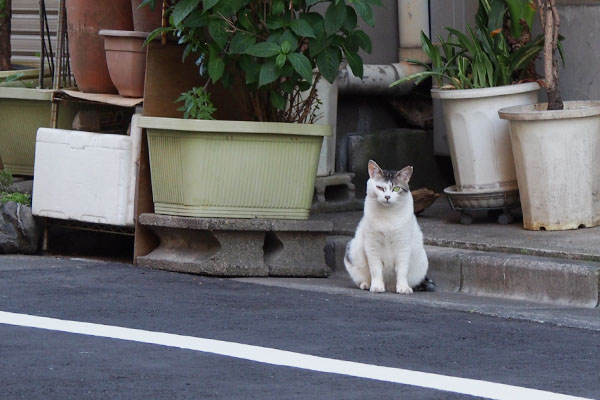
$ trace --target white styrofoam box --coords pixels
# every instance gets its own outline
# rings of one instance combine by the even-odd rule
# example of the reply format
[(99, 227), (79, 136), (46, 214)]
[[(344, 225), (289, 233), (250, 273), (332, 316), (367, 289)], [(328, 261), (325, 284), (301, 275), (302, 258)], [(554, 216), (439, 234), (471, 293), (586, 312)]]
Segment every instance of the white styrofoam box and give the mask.
[(37, 133), (34, 170), (34, 179), (32, 209), (34, 215), (69, 220), (124, 226), (132, 226), (134, 222), (134, 205), (136, 176), (141, 134), (141, 130), (135, 127), (138, 115), (132, 119), (131, 136), (119, 135), (45, 128), (40, 128)]

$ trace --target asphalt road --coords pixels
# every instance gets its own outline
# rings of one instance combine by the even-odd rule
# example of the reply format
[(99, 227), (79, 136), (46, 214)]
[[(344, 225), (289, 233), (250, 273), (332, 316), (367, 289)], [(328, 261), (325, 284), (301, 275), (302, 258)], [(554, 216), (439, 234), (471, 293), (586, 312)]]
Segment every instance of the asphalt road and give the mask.
[[(233, 280), (209, 278), (137, 268), (124, 264), (38, 257), (0, 256), (0, 311), (145, 330), (261, 346), (323, 357), (500, 383), (589, 398), (600, 398), (600, 332), (503, 318), (386, 300), (268, 286)], [(268, 364), (193, 350), (0, 323), (0, 398), (7, 399), (296, 399), (466, 399), (472, 396), (415, 386)], [(425, 299), (429, 293), (416, 293)]]

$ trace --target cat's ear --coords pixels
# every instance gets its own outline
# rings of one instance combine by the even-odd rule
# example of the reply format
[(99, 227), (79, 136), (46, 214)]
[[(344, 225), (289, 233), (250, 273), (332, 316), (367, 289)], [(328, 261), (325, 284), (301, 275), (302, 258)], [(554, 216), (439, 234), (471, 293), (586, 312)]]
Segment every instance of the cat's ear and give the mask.
[(376, 162), (372, 160), (369, 160), (368, 165), (368, 169), (369, 177), (372, 179), (377, 177), (381, 177), (383, 176), (383, 172)]
[(396, 179), (406, 184), (408, 184), (413, 172), (413, 167), (411, 166), (407, 166), (401, 170), (396, 173), (395, 178)]

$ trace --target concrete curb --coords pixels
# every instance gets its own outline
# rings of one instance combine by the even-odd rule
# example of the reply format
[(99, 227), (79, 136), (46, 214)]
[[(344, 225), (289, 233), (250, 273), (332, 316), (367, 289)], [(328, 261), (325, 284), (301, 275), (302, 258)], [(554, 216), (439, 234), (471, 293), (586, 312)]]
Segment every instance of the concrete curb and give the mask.
[[(430, 267), (428, 275), (435, 281), (440, 292), (462, 292), (468, 294), (508, 298), (560, 305), (593, 308), (599, 304), (600, 263), (525, 255), (490, 252), (431, 246), (426, 246)], [(350, 240), (351, 236), (329, 236), (327, 240), (326, 252), (328, 265), (333, 269), (343, 270), (343, 257), (346, 243)]]
[(564, 305), (593, 308), (598, 306), (600, 263), (587, 262), (534, 256), (487, 252), (426, 246), (430, 264), (430, 275), (438, 284), (439, 290), (461, 292), (469, 294), (501, 297)]

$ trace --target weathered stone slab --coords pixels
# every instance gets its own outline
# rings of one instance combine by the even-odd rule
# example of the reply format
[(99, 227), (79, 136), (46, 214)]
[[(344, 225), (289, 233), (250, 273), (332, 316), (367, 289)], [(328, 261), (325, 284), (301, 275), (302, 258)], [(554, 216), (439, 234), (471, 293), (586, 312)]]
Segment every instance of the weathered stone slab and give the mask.
[(13, 202), (9, 202), (5, 204), (0, 204), (0, 253), (13, 253), (32, 254), (37, 252), (39, 247), (42, 229), (33, 216), (30, 207)]
[(160, 245), (146, 256), (138, 257), (138, 265), (165, 270), (215, 276), (329, 276), (330, 270), (325, 262), (324, 251), (327, 233), (333, 229), (330, 221), (314, 221), (255, 219), (229, 219), (184, 217), (153, 214), (141, 214), (140, 223), (155, 232), (160, 239)]

